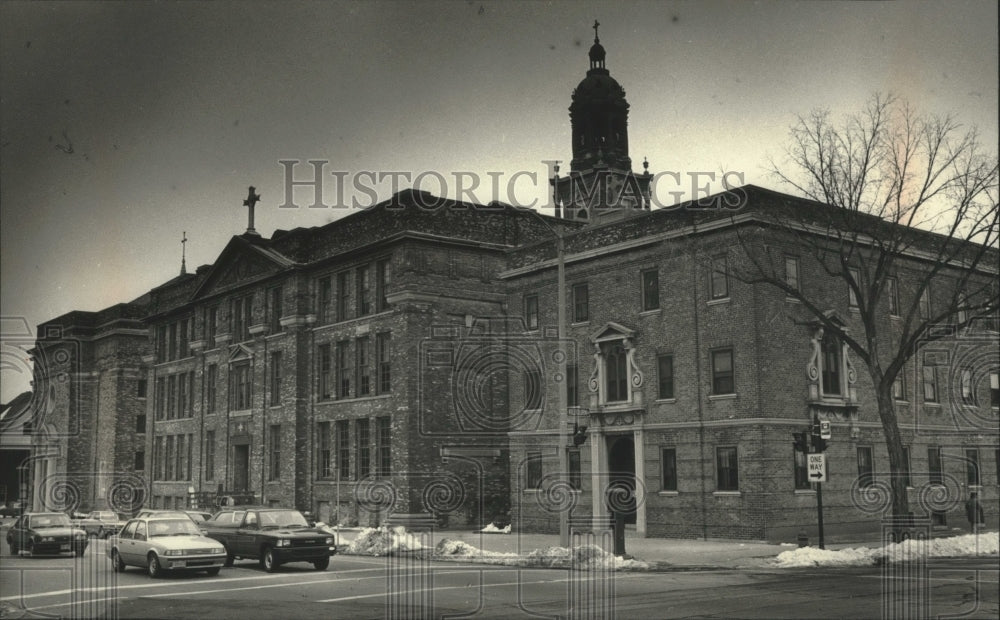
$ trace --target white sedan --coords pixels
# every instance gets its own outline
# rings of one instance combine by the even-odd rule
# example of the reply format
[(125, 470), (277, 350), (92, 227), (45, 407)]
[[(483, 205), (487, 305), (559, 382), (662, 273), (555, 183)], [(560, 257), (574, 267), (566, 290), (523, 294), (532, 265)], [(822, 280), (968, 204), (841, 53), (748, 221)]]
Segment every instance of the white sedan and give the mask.
[(114, 572), (124, 571), (127, 566), (144, 567), (152, 578), (160, 577), (165, 571), (205, 571), (210, 575), (218, 574), (226, 559), (226, 549), (217, 541), (203, 536), (195, 523), (190, 518), (164, 517), (150, 517), (131, 519), (117, 536), (111, 538), (107, 550)]

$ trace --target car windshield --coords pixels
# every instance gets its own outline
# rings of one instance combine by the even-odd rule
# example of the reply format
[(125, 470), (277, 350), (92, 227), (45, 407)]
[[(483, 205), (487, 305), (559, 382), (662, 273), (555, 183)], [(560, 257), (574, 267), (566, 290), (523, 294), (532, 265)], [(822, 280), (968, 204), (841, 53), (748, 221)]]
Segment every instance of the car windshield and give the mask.
[(148, 522), (149, 533), (150, 537), (157, 536), (196, 535), (200, 535), (200, 531), (194, 523), (189, 519), (172, 519), (152, 520)]
[(46, 514), (42, 515), (34, 515), (30, 517), (29, 524), (31, 528), (62, 527), (66, 527), (70, 526), (69, 518), (63, 514)]
[(300, 512), (295, 510), (283, 510), (279, 511), (266, 511), (260, 513), (260, 527), (265, 528), (304, 527), (308, 527), (308, 523)]

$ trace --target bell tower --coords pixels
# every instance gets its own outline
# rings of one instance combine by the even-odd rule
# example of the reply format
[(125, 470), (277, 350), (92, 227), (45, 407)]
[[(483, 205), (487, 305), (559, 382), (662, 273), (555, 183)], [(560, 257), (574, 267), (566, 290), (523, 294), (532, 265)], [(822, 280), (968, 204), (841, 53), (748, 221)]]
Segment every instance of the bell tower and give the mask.
[(558, 214), (569, 220), (605, 221), (649, 208), (649, 174), (633, 175), (629, 152), (628, 129), (629, 106), (623, 89), (606, 68), (606, 50), (600, 42), (598, 31), (600, 24), (596, 20), (594, 24), (595, 35), (594, 42), (589, 51), (589, 71), (573, 92), (569, 109), (572, 132), (572, 156), (569, 176), (560, 178), (558, 165), (551, 180)]

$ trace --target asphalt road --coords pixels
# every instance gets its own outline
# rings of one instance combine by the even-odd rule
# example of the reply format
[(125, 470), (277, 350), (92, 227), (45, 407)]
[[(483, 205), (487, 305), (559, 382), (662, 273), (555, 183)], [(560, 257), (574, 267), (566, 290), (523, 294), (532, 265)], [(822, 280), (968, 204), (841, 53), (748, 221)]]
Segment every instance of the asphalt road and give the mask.
[(215, 577), (182, 574), (154, 580), (135, 567), (122, 574), (114, 574), (104, 553), (106, 542), (94, 540), (83, 558), (20, 558), (11, 556), (5, 544), (0, 562), (0, 617), (31, 617), (210, 618), (217, 620), (264, 618), (355, 618), (471, 616), (497, 618), (535, 617), (620, 618), (879, 618), (884, 616), (998, 618), (998, 567), (996, 559), (934, 559), (927, 566), (897, 565), (886, 575), (881, 568), (690, 571), (647, 573), (586, 573), (552, 569), (520, 569), (405, 559), (335, 556), (328, 571), (317, 572), (308, 564), (290, 564), (273, 574), (264, 573), (255, 562), (240, 562)]

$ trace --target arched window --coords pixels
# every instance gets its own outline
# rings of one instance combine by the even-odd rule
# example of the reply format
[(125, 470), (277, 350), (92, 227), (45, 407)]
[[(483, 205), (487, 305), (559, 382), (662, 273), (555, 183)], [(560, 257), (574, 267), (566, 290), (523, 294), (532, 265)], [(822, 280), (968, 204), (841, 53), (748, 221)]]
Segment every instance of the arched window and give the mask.
[(823, 394), (839, 396), (843, 395), (841, 383), (841, 343), (834, 335), (828, 332), (824, 336), (821, 343), (822, 385)]

